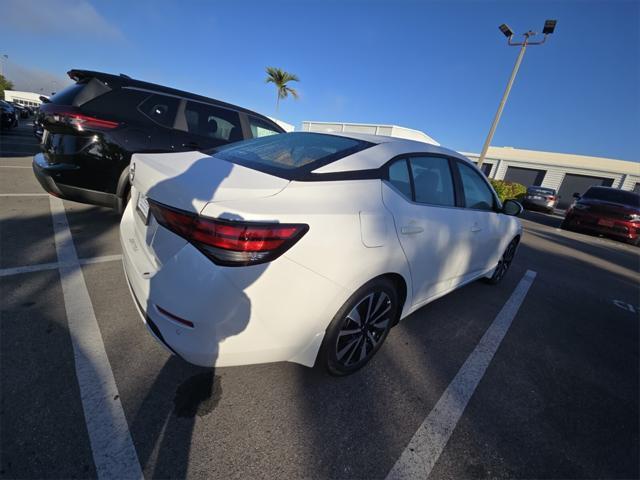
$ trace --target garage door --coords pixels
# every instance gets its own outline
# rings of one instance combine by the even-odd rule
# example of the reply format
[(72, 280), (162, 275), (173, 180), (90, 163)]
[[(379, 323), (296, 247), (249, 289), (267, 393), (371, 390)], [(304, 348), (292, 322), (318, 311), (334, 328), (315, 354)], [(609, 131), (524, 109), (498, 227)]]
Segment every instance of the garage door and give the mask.
[(512, 167), (508, 167), (504, 179), (506, 181), (519, 183), (525, 186), (540, 186), (547, 171), (542, 170)]
[(565, 208), (573, 202), (573, 193), (578, 193), (582, 195), (590, 186), (611, 186), (614, 180), (610, 178), (586, 176), (571, 174), (566, 174), (558, 192), (561, 197), (558, 204), (558, 208)]

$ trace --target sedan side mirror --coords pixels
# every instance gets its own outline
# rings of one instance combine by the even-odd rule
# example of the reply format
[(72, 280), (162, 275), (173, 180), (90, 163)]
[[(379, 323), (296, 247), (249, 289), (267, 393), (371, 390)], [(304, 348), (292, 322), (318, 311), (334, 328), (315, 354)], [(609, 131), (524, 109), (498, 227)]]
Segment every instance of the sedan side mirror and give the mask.
[(518, 216), (523, 212), (523, 207), (518, 201), (511, 199), (507, 199), (503, 204), (502, 213), (512, 216)]
[(573, 198), (580, 199), (581, 197), (581, 196), (578, 192), (574, 192), (576, 193), (573, 193)]

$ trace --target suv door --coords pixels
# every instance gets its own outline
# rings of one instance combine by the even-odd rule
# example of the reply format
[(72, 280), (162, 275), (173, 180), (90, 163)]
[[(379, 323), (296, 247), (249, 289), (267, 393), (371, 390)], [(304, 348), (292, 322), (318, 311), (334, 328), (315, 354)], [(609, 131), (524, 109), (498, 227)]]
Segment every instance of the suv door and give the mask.
[(459, 262), (465, 261), (469, 253), (470, 230), (464, 218), (463, 209), (457, 208), (457, 204), (450, 160), (446, 157), (418, 154), (396, 160), (388, 166), (387, 180), (383, 182), (383, 201), (393, 215), (399, 240), (408, 261), (411, 273), (414, 305), (420, 304), (451, 289), (454, 280), (462, 267)]
[(239, 112), (211, 104), (190, 100), (182, 100), (175, 126), (176, 140), (176, 149), (185, 151), (192, 150), (206, 150), (244, 139)]
[(461, 272), (462, 282), (467, 281), (497, 264), (501, 242), (501, 219), (498, 213), (498, 202), (486, 178), (475, 167), (459, 160), (455, 160), (463, 194), (465, 215), (471, 231), (473, 235), (469, 267)]

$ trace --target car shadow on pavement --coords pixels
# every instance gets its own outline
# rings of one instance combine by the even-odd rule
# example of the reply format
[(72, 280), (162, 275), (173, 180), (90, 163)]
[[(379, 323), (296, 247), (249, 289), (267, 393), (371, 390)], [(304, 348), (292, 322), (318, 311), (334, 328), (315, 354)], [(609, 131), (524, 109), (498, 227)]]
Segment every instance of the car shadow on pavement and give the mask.
[[(184, 478), (187, 474), (194, 427), (197, 419), (213, 413), (222, 395), (221, 377), (215, 375), (215, 368), (221, 343), (245, 331), (251, 317), (252, 303), (244, 291), (260, 277), (268, 267), (266, 263), (244, 267), (240, 270), (225, 273), (225, 267), (205, 268), (212, 260), (202, 255), (200, 260), (204, 265), (198, 272), (184, 268), (178, 270), (181, 279), (159, 269), (150, 277), (147, 298), (142, 299), (147, 325), (157, 338), (158, 332), (180, 341), (180, 346), (160, 338), (170, 349), (188, 348), (202, 356), (211, 355), (211, 368), (193, 366), (174, 354), (169, 358), (158, 374), (133, 419), (131, 431), (138, 450), (140, 464), (149, 478)], [(147, 190), (146, 197), (162, 203), (166, 198), (187, 197), (194, 206), (208, 203), (236, 166), (204, 155), (195, 161), (182, 173), (159, 182)], [(235, 303), (230, 306), (230, 299), (212, 298), (211, 287), (217, 283), (226, 285), (228, 294), (233, 291)], [(159, 310), (156, 302), (161, 303), (163, 309), (178, 317), (194, 320), (195, 330), (177, 323)], [(225, 212), (218, 216), (231, 221), (243, 221), (243, 217), (235, 213)], [(203, 310), (210, 312), (210, 325), (203, 318)], [(190, 244), (183, 248), (196, 248)], [(170, 153), (166, 158), (171, 161)]]

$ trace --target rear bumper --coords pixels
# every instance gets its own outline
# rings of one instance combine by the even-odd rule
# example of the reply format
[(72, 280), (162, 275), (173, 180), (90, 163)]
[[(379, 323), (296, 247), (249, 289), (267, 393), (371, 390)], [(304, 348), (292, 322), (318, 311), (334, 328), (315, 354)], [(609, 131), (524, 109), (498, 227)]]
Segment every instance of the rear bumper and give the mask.
[[(120, 233), (125, 274), (143, 320), (154, 337), (166, 347), (190, 363), (206, 367), (243, 365), (281, 361), (289, 361), (308, 366), (313, 365), (328, 324), (349, 295), (347, 291), (319, 275), (284, 257), (270, 263), (246, 267), (223, 267), (215, 265), (194, 247), (160, 226), (152, 225), (146, 235), (152, 245), (160, 235), (167, 240), (163, 245), (153, 245), (157, 252), (169, 248), (173, 251), (161, 262), (156, 256), (152, 247), (142, 241), (137, 232), (139, 219), (130, 202), (125, 211), (121, 222)], [(177, 321), (175, 317), (192, 322), (192, 327)], [(182, 240), (181, 247), (168, 245)]]
[(526, 200), (526, 199), (522, 201), (523, 208), (524, 206), (526, 209), (537, 210), (552, 210), (556, 207), (554, 202), (548, 203), (550, 202), (531, 200)]
[(113, 208), (118, 208), (118, 197), (114, 194), (81, 188), (63, 184), (56, 181), (56, 177), (60, 176), (66, 171), (77, 168), (73, 165), (64, 164), (50, 165), (46, 162), (43, 153), (35, 154), (32, 164), (33, 171), (36, 178), (45, 191), (57, 197), (82, 203), (85, 203)]
[[(636, 241), (640, 235), (640, 222), (632, 222), (619, 219), (587, 214), (577, 214), (574, 210), (565, 216), (565, 221), (570, 227), (617, 238), (628, 241)], [(602, 225), (601, 221), (607, 222), (607, 225)]]

